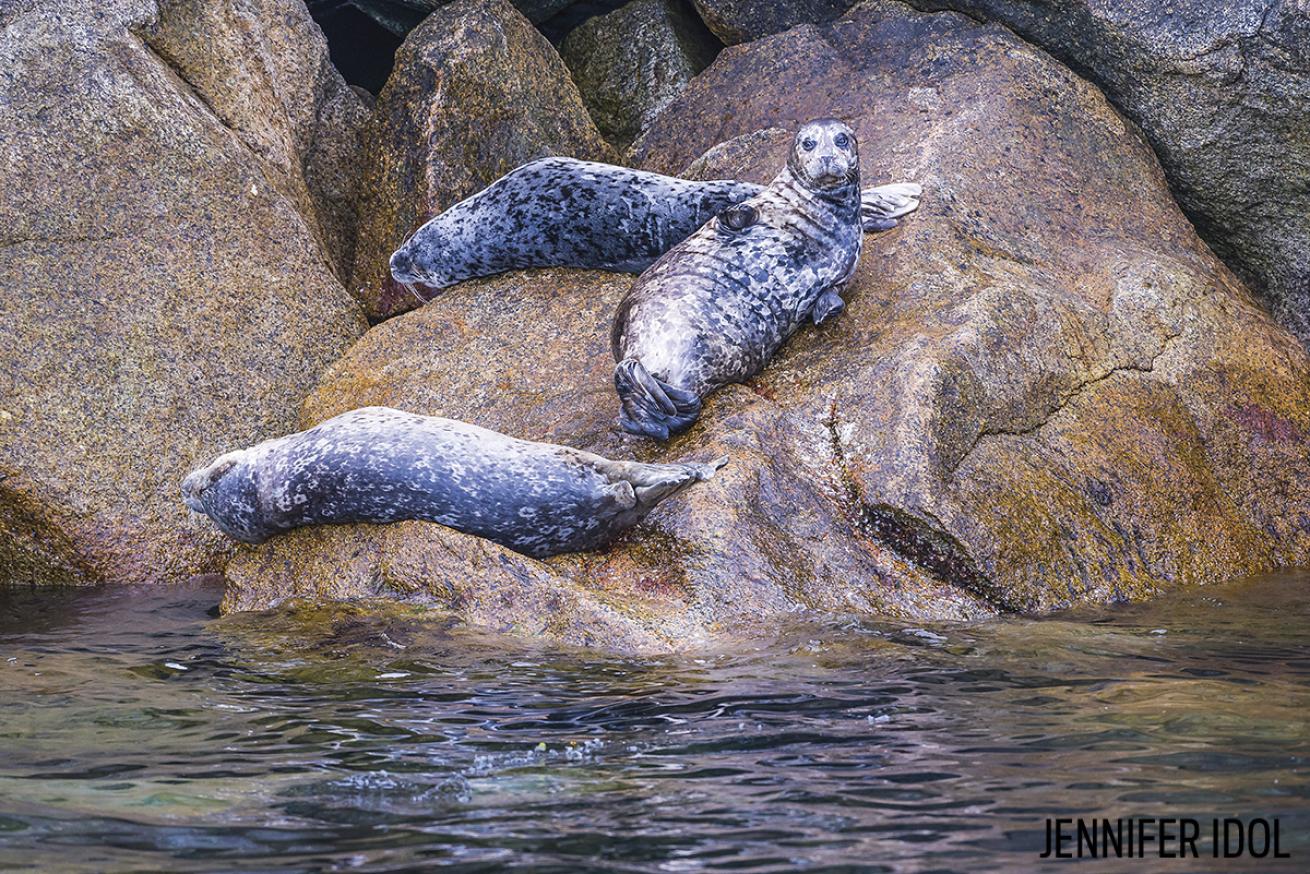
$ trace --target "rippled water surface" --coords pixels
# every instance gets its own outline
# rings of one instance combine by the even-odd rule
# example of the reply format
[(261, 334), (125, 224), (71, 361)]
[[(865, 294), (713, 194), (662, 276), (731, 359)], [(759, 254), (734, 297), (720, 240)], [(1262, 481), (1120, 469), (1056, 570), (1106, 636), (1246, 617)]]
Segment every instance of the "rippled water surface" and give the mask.
[[(1184, 593), (1157, 602), (1056, 617), (922, 628), (834, 620), (788, 628), (779, 639), (704, 658), (626, 659), (544, 649), (470, 632), (414, 611), (375, 616), (347, 606), (215, 620), (218, 589), (62, 590), (0, 589), (0, 869), (54, 871), (403, 871), (448, 864), (469, 871), (926, 871), (1014, 871), (1037, 867), (1048, 816), (1278, 816), (1289, 870), (1302, 870), (1310, 850), (1310, 575), (1285, 575)], [(1118, 863), (1118, 870), (1221, 870), (1219, 860), (1183, 862)], [(1275, 864), (1251, 861), (1244, 870), (1275, 870)]]

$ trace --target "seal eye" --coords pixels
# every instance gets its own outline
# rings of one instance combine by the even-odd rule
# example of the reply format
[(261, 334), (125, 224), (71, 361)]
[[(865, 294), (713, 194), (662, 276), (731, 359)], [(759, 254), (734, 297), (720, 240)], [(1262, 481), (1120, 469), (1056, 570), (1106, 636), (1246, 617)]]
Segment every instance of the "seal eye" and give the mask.
[(755, 224), (758, 220), (758, 212), (754, 207), (743, 204), (738, 204), (724, 210), (719, 217), (719, 221), (722, 227), (731, 231), (741, 231)]
[(802, 141), (802, 148), (806, 151), (812, 151), (817, 145), (816, 141), (812, 138), (807, 138)]
[(838, 133), (834, 140), (835, 145), (841, 148), (846, 148), (849, 144), (849, 137), (844, 133)]

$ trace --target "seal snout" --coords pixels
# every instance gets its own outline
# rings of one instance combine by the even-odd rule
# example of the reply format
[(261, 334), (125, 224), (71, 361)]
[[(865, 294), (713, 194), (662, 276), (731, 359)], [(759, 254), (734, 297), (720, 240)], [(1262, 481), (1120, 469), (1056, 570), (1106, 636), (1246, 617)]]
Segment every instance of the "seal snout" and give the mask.
[(203, 502), (203, 495), (229, 471), (236, 465), (244, 453), (239, 450), (221, 455), (209, 464), (190, 473), (184, 478), (181, 489), (183, 501), (189, 509), (202, 513), (207, 512)]
[(415, 279), (411, 274), (413, 266), (412, 256), (402, 247), (394, 252), (390, 258), (389, 265), (392, 276), (398, 282), (404, 283)]
[(418, 238), (417, 234), (394, 252), (389, 260), (389, 268), (392, 279), (395, 283), (417, 297), (419, 301), (425, 303), (431, 300), (452, 283), (443, 276), (439, 276), (425, 257), (422, 262), (418, 259), (423, 253), (422, 247), (416, 247), (414, 241)]

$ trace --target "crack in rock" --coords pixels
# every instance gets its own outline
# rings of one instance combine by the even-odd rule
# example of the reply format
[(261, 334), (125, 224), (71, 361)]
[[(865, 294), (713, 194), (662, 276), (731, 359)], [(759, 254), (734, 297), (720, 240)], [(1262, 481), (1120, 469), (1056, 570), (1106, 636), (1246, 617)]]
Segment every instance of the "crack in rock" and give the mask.
[(862, 535), (888, 549), (903, 560), (920, 568), (942, 582), (978, 599), (997, 612), (1017, 612), (1023, 608), (1010, 595), (978, 568), (966, 548), (950, 534), (936, 517), (924, 519), (885, 502), (873, 504), (868, 502), (858, 481), (850, 472), (841, 439), (838, 404), (835, 399), (830, 402), (828, 418), (823, 422), (829, 433), (833, 461), (839, 484), (852, 508), (856, 510), (855, 528)]
[(947, 478), (952, 478), (959, 469), (985, 438), (995, 436), (1019, 437), (1032, 435), (1048, 423), (1078, 397), (1097, 385), (1117, 375), (1127, 373), (1148, 374), (1153, 372), (1157, 361), (1168, 352), (1173, 342), (1182, 332), (1168, 334), (1161, 346), (1152, 356), (1148, 364), (1144, 366), (1132, 364), (1113, 366), (1100, 375), (1079, 383), (1066, 393), (1033, 425), (1022, 428), (982, 428), (958, 459), (946, 469)]

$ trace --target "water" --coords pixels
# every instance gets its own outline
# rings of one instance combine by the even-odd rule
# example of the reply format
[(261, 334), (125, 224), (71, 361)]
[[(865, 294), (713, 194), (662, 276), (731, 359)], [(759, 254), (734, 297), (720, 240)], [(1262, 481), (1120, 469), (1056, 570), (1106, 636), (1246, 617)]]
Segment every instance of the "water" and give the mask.
[(376, 617), (346, 605), (215, 620), (218, 589), (0, 591), (0, 869), (54, 871), (407, 871), (448, 864), (465, 871), (1015, 871), (1038, 867), (1047, 816), (1278, 816), (1287, 861), (1098, 862), (1079, 870), (1303, 870), (1310, 850), (1310, 575), (1284, 575), (1188, 592), (1154, 602), (1056, 617), (922, 628), (834, 619), (786, 628), (778, 638), (707, 656), (634, 659), (543, 649), (470, 631), (403, 608)]

